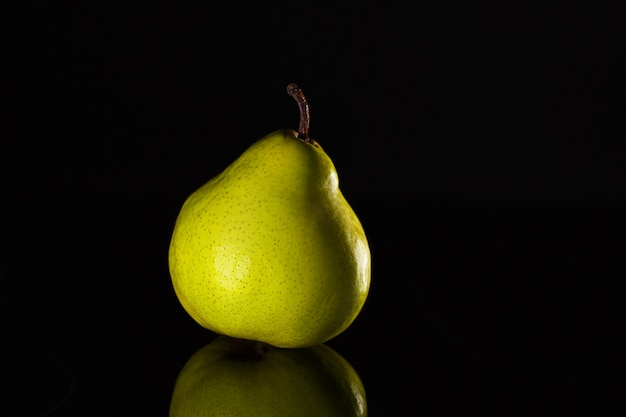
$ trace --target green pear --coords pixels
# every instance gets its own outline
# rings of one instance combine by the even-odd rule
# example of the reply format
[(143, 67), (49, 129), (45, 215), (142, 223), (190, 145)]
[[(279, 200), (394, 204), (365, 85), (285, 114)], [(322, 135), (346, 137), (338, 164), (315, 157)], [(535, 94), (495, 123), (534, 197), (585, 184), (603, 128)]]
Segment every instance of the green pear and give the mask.
[(293, 84), (288, 89), (298, 102), (301, 111), (300, 132), (289, 130), (275, 131), (256, 142), (221, 173), (202, 186), (185, 201), (176, 220), (169, 250), (169, 267), (175, 293), (185, 310), (202, 326), (216, 333), (238, 338), (260, 341), (279, 347), (294, 348), (311, 346), (325, 342), (343, 332), (355, 319), (362, 309), (369, 291), (371, 262), (369, 245), (361, 223), (339, 189), (337, 173), (332, 161), (317, 142), (308, 137), (308, 106), (300, 90)]
[(367, 413), (365, 389), (356, 371), (343, 357), (325, 344), (301, 349), (291, 349), (271, 348), (267, 345), (221, 336), (194, 353), (181, 370), (176, 380), (170, 405), (170, 417), (209, 417), (213, 416), (228, 417), (271, 417), (365, 417)]

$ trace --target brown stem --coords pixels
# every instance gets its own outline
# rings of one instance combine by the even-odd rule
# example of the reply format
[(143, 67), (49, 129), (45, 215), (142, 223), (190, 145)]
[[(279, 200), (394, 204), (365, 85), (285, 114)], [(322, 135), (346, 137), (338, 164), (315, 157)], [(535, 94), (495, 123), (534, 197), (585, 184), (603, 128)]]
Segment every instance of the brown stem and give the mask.
[(299, 134), (299, 138), (305, 141), (309, 142), (309, 135), (310, 113), (308, 104), (306, 99), (301, 89), (294, 83), (290, 83), (287, 87), (287, 91), (289, 95), (295, 99), (298, 104), (300, 113)]

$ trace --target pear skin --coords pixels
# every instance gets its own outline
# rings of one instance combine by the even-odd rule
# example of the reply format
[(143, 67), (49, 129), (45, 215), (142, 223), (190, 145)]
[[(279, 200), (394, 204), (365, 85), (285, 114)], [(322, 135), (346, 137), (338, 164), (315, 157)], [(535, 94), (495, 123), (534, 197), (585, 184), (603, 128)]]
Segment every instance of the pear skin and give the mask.
[(339, 189), (337, 172), (331, 160), (318, 143), (300, 139), (294, 130), (279, 130), (268, 135), (255, 143), (220, 174), (195, 191), (185, 202), (176, 221), (169, 249), (169, 268), (175, 292), (185, 310), (202, 326), (217, 333), (237, 338), (261, 341), (277, 347), (297, 348), (320, 344), (343, 332), (355, 319), (363, 307), (369, 291), (371, 260), (369, 246), (361, 223)]

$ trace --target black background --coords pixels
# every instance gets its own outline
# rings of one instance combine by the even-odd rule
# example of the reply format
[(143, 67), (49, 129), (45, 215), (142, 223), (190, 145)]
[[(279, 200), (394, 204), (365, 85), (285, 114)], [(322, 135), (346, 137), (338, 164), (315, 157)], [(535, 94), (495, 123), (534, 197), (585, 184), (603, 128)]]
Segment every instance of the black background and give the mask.
[(617, 12), (591, 2), (528, 2), (512, 5), (495, 2), (398, 5), (343, 2), (236, 3), (126, 2), (24, 3), (5, 14), (5, 119), (0, 150), (0, 299), (3, 348), (2, 367), (8, 415), (166, 415), (174, 379), (189, 356), (214, 337), (187, 317), (173, 294), (167, 269), (167, 248), (175, 216), (187, 195), (218, 173), (257, 139), (278, 128), (297, 128), (299, 110), (284, 88), (292, 81), (302, 86), (312, 108), (312, 134), (336, 163), (342, 190), (361, 219), (370, 240), (373, 259), (372, 291), (362, 313), (348, 330), (328, 343), (353, 365), (365, 383), (371, 415), (447, 415), (472, 412), (523, 415), (545, 409), (559, 413), (587, 407), (597, 412), (610, 405), (619, 391), (608, 377), (625, 374), (612, 355), (623, 325), (614, 324), (623, 314), (624, 151), (624, 26)]

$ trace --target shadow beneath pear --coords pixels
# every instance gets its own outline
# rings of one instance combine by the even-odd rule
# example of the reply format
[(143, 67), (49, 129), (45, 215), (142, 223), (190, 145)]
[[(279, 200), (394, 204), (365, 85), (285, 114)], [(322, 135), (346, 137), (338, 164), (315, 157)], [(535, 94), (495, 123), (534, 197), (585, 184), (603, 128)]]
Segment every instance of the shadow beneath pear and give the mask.
[(176, 380), (170, 405), (170, 417), (207, 416), (270, 416), (277, 417), (294, 415), (316, 417), (363, 417), (367, 415), (365, 389), (359, 376), (352, 366), (338, 353), (324, 344), (308, 348), (292, 349), (276, 348), (262, 343), (220, 336), (194, 353), (183, 367)]

